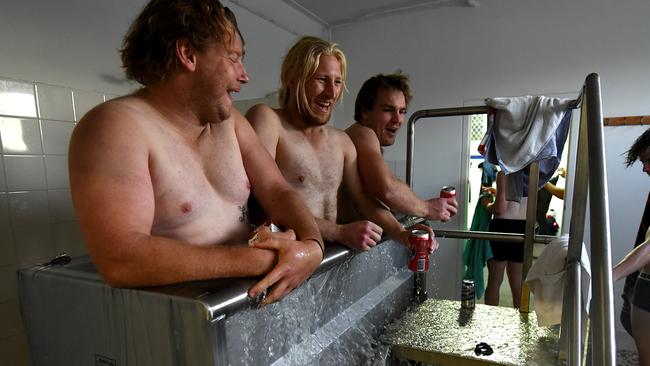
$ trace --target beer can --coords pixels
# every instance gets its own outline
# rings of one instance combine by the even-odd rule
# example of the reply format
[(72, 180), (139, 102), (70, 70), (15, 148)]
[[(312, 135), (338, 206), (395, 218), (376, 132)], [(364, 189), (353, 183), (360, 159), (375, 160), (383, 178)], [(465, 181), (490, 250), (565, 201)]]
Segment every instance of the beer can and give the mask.
[(412, 252), (408, 265), (410, 270), (414, 272), (424, 272), (428, 271), (429, 265), (429, 251), (433, 241), (427, 230), (416, 229), (411, 231), (409, 241)]
[(456, 196), (456, 194), (455, 187), (451, 186), (443, 186), (440, 193), (440, 197), (443, 198), (452, 198)]
[(464, 308), (471, 309), (475, 308), (475, 288), (473, 280), (463, 280), (461, 290), (461, 307)]

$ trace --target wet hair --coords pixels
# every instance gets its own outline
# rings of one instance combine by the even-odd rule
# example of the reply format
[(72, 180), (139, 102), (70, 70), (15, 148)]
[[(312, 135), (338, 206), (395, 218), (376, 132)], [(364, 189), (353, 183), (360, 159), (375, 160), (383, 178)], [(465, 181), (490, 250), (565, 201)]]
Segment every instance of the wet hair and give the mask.
[[(279, 90), (279, 101), (280, 107), (284, 108), (288, 105), (291, 93), (296, 93), (296, 100), (298, 111), (301, 115), (310, 110), (307, 99), (305, 89), (305, 85), (308, 79), (314, 75), (319, 65), (321, 55), (328, 55), (333, 56), (341, 63), (342, 83), (341, 93), (336, 97), (335, 102), (341, 99), (345, 85), (347, 69), (346, 59), (344, 54), (338, 45), (316, 37), (308, 36), (299, 39), (289, 50), (284, 59), (281, 69), (281, 86)], [(295, 83), (295, 90), (291, 90), (289, 84), (293, 79)]]
[(208, 45), (218, 42), (228, 44), (236, 34), (244, 41), (238, 28), (234, 13), (228, 8), (223, 6), (218, 0), (150, 0), (134, 21), (125, 35), (120, 53), (123, 66), (127, 78), (138, 82), (143, 85), (152, 85), (167, 78), (177, 65), (176, 48), (176, 41), (182, 38), (187, 38), (198, 51), (204, 51)]
[(363, 112), (370, 111), (373, 109), (376, 101), (379, 90), (394, 90), (401, 91), (404, 95), (407, 107), (412, 98), (409, 85), (409, 79), (407, 75), (403, 75), (400, 71), (395, 73), (386, 75), (382, 74), (376, 75), (365, 81), (358, 93), (355, 102), (355, 107), (354, 118), (356, 122), (361, 122)]
[(636, 139), (630, 148), (626, 153), (626, 161), (625, 159), (626, 168), (632, 166), (642, 153), (650, 147), (650, 127), (645, 132)]

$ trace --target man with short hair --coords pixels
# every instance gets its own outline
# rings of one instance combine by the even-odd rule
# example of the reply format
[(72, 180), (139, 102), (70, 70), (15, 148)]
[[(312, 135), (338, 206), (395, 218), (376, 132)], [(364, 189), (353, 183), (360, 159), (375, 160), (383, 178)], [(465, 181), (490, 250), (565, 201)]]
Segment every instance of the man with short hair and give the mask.
[[(391, 214), (375, 200), (364, 192), (358, 172), (356, 151), (348, 136), (341, 130), (328, 126), (334, 106), (340, 99), (344, 89), (346, 73), (346, 61), (343, 52), (334, 44), (315, 37), (303, 37), (296, 42), (288, 52), (283, 62), (281, 74), (281, 88), (279, 94), (280, 108), (273, 109), (265, 105), (254, 106), (246, 114), (263, 143), (274, 158), (286, 179), (303, 197), (317, 221), (324, 240), (340, 242), (353, 249), (367, 250), (376, 245), (384, 230), (393, 238), (408, 246), (409, 233)], [(346, 223), (339, 222), (338, 201), (343, 194), (352, 198), (360, 213), (367, 219)]]
[[(613, 269), (613, 281), (615, 282), (627, 275), (622, 296), (624, 301), (620, 316), (621, 323), (629, 334), (634, 338), (639, 356), (639, 365), (650, 366), (650, 349), (648, 345), (650, 341), (650, 193), (649, 193), (635, 242), (634, 249), (619, 263)], [(642, 171), (650, 176), (650, 128), (640, 135), (627, 152), (626, 166), (632, 166), (638, 159), (642, 164)]]
[(382, 148), (393, 145), (400, 128), (403, 124), (408, 104), (412, 98), (407, 76), (398, 73), (386, 75), (379, 74), (369, 79), (362, 85), (355, 102), (355, 123), (345, 130), (352, 140), (357, 150), (359, 171), (366, 190), (373, 196), (396, 212), (425, 218), (429, 220), (447, 221), (457, 213), (457, 201), (453, 198), (434, 198), (427, 200), (420, 199), (406, 184), (395, 177), (383, 159), (382, 154)]
[[(248, 291), (252, 298), (274, 285), (264, 304), (279, 300), (311, 275), (322, 259), (322, 240), (314, 219), (300, 197), (286, 182), (245, 118), (233, 108), (232, 96), (249, 80), (243, 64), (244, 44), (233, 13), (216, 0), (152, 0), (146, 5), (125, 36), (121, 55), (126, 74), (144, 87), (130, 95), (106, 102), (94, 108), (76, 126), (70, 144), (69, 164), (72, 198), (89, 252), (98, 270), (109, 285), (119, 287), (150, 286), (223, 277), (266, 276)], [(245, 244), (250, 231), (247, 202), (252, 192), (274, 222), (287, 229), (283, 234), (263, 229), (254, 248)]]

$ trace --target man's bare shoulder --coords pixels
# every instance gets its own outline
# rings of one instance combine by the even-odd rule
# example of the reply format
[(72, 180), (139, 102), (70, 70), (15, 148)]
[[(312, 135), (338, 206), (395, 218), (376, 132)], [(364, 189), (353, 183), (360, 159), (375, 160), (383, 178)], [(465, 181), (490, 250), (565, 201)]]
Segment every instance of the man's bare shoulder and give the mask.
[(154, 116), (153, 110), (143, 100), (131, 95), (110, 100), (99, 105), (90, 110), (80, 121), (75, 128), (76, 134), (84, 133), (120, 131), (125, 130), (132, 134), (137, 133), (138, 127), (147, 121), (151, 120)]
[(339, 147), (345, 151), (347, 151), (351, 149), (354, 150), (354, 145), (349, 135), (344, 131), (336, 127), (330, 126), (326, 126), (330, 140), (331, 141), (335, 142)]
[(248, 109), (245, 115), (249, 122), (255, 127), (261, 124), (272, 124), (277, 126), (281, 125), (281, 119), (280, 115), (279, 110), (274, 109), (267, 105), (263, 104), (257, 104)]
[(371, 142), (376, 139), (376, 135), (372, 129), (368, 127), (364, 126), (359, 123), (355, 123), (348, 127), (345, 131), (352, 140), (355, 145), (362, 142)]
[(364, 126), (358, 123), (354, 123), (354, 124), (347, 128), (346, 132), (351, 139), (358, 151), (361, 150), (365, 151), (369, 149), (373, 151), (380, 151), (379, 142), (375, 133), (371, 128)]

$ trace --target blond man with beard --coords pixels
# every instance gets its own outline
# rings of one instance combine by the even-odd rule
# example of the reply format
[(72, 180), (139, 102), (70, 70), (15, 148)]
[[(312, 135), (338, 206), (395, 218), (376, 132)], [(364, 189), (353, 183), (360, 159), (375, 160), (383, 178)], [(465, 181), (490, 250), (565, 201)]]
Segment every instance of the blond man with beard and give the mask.
[[(273, 109), (265, 105), (258, 105), (251, 108), (246, 115), (287, 180), (303, 197), (316, 219), (324, 240), (331, 242), (339, 242), (356, 250), (367, 250), (377, 244), (384, 230), (394, 239), (408, 246), (409, 233), (390, 213), (374, 199), (365, 193), (358, 173), (356, 150), (349, 137), (341, 130), (328, 126), (334, 106), (341, 98), (345, 83), (346, 71), (346, 58), (337, 45), (315, 37), (303, 37), (292, 46), (284, 60), (281, 73), (280, 108)], [(345, 193), (352, 198), (359, 212), (367, 219), (345, 223), (338, 222), (338, 200)]]

